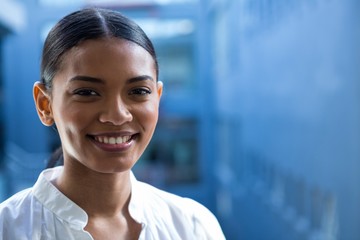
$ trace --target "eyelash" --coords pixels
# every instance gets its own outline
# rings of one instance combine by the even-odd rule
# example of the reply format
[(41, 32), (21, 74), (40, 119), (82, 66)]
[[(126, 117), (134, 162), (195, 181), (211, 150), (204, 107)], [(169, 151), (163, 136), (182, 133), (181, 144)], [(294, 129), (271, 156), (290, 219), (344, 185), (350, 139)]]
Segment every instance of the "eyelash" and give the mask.
[(82, 96), (99, 96), (99, 94), (93, 90), (89, 89), (78, 89), (80, 90), (76, 90), (75, 89), (74, 94)]
[[(99, 95), (96, 91), (89, 89), (77, 89), (79, 90), (75, 90), (74, 93), (75, 95), (84, 96), (99, 96)], [(143, 96), (151, 94), (152, 92), (151, 90), (143, 88), (136, 88), (138, 89), (134, 89), (129, 92), (129, 95), (138, 95)]]
[(136, 88), (138, 89), (134, 89), (129, 92), (129, 95), (147, 95), (152, 93), (152, 91), (147, 89), (141, 88)]

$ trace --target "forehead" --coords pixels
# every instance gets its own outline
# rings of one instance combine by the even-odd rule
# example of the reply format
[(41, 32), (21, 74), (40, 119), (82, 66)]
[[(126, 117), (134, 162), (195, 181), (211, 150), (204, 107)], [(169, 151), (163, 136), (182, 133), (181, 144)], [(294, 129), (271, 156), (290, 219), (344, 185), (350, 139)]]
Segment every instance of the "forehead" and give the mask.
[(104, 39), (87, 40), (74, 47), (64, 54), (59, 72), (65, 72), (77, 74), (82, 74), (101, 75), (107, 73), (126, 75), (128, 74), (132, 75), (145, 74), (151, 75), (155, 78), (155, 62), (152, 56), (144, 49), (140, 46), (128, 40), (116, 38), (102, 38)]

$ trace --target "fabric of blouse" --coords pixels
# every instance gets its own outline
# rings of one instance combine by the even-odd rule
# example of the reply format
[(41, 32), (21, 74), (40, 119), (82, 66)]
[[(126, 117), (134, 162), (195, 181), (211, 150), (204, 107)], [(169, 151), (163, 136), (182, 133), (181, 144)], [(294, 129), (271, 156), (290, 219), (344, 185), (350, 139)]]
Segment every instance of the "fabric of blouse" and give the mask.
[[(44, 170), (33, 187), (20, 192), (0, 204), (0, 239), (35, 240), (51, 240), (56, 239), (63, 240), (90, 240), (94, 238), (83, 228), (87, 225), (88, 217), (86, 212), (59, 191), (51, 182), (57, 178), (64, 167), (56, 167), (56, 168)], [(137, 222), (141, 223), (142, 227), (139, 239), (144, 240), (165, 240), (169, 239), (174, 240), (214, 239), (218, 240), (225, 239), (219, 223), (215, 217), (209, 210), (199, 203), (188, 198), (183, 198), (161, 190), (142, 182), (138, 181), (131, 175), (132, 192), (129, 207), (130, 214)]]

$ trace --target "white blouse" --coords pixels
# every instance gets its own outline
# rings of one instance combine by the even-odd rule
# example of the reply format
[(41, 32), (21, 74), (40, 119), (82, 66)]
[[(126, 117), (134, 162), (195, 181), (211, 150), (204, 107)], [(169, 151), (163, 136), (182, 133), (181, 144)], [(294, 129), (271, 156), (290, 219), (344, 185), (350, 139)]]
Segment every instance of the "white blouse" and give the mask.
[[(56, 167), (56, 168), (44, 170), (33, 187), (22, 191), (0, 204), (0, 239), (9, 240), (51, 240), (55, 239), (72, 240), (90, 240), (94, 238), (83, 228), (87, 225), (88, 217), (86, 212), (60, 192), (51, 182), (58, 177), (64, 167)], [(131, 180), (132, 188), (132, 193), (129, 205), (129, 211), (131, 215), (137, 222), (141, 223), (142, 227), (139, 240), (165, 240), (169, 239), (174, 240), (178, 239), (183, 240), (189, 239), (193, 240), (208, 239), (220, 240), (225, 238), (217, 220), (211, 212), (202, 205), (190, 199), (177, 196), (158, 189), (142, 182), (137, 181), (132, 174)]]

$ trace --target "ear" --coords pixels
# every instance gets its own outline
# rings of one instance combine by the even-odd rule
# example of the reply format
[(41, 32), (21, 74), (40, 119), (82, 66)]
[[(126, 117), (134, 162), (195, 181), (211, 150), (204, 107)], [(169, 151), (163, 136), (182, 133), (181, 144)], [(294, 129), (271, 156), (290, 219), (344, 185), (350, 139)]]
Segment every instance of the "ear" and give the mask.
[(33, 95), (37, 111), (37, 112), (42, 123), (46, 126), (50, 126), (54, 124), (54, 121), (51, 106), (51, 101), (50, 97), (47, 92), (47, 90), (44, 84), (39, 82), (34, 83), (33, 91)]
[(163, 82), (159, 81), (157, 83), (157, 91), (159, 99), (161, 98), (163, 90)]

